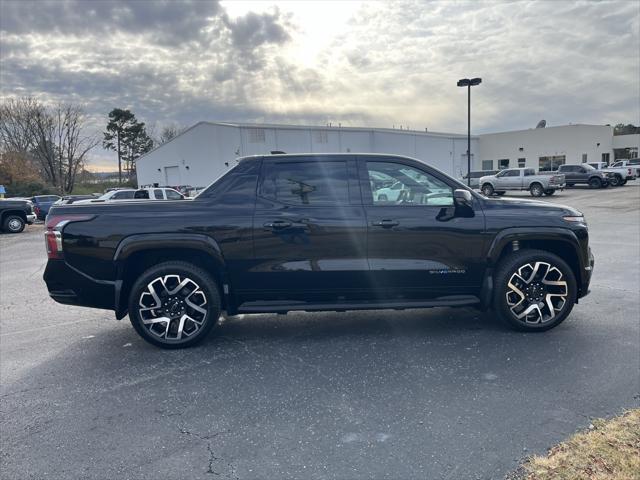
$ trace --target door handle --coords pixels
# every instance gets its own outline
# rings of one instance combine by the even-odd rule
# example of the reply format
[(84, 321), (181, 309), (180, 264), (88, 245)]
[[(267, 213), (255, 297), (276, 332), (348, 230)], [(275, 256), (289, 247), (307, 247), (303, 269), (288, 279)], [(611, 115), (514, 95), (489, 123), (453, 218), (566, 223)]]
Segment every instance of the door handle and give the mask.
[(274, 230), (286, 228), (292, 226), (291, 222), (280, 220), (276, 220), (276, 221), (264, 223), (266, 224), (262, 225), (266, 228), (274, 229)]
[(387, 220), (376, 221), (372, 222), (372, 226), (377, 226), (385, 228), (390, 228), (399, 225), (399, 222), (393, 220), (385, 219)]

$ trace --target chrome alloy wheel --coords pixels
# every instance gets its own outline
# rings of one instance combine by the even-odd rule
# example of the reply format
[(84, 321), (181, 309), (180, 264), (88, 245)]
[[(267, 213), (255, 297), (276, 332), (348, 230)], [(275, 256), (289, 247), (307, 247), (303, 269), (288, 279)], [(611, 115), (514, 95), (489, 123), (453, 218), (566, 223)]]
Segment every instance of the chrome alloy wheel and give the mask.
[(192, 336), (200, 330), (207, 318), (207, 299), (205, 294), (198, 284), (189, 278), (178, 275), (167, 275), (153, 279), (139, 297), (139, 315), (142, 322), (150, 333), (167, 342), (178, 342)]
[(19, 231), (22, 226), (22, 222), (18, 219), (16, 218), (12, 218), (8, 223), (8, 228), (12, 231)]
[(535, 262), (535, 264), (528, 263), (520, 267), (510, 278), (507, 286), (506, 299), (508, 307), (515, 318), (529, 324), (543, 324), (553, 320), (566, 304), (569, 292), (568, 285), (559, 269), (547, 262)]

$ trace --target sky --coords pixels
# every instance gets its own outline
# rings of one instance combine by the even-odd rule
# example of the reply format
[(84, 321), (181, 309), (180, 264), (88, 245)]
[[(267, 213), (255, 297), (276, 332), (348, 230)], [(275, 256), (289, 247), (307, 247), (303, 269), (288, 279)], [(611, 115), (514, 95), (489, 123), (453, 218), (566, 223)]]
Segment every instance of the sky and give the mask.
[[(482, 77), (482, 84), (472, 89), (472, 133), (481, 133), (532, 128), (543, 118), (548, 125), (640, 123), (640, 1), (405, 1), (383, 2), (345, 1), (162, 1), (0, 0), (0, 97), (33, 96), (47, 103), (81, 103), (89, 116), (89, 129), (99, 135), (106, 125), (108, 112), (115, 107), (131, 109), (139, 119), (159, 132), (163, 126), (173, 124), (189, 126), (203, 120), (321, 125), (388, 127), (466, 133), (466, 89), (455, 87), (458, 78)], [(94, 170), (113, 170), (116, 166), (115, 155), (98, 148), (92, 152), (90, 166)]]

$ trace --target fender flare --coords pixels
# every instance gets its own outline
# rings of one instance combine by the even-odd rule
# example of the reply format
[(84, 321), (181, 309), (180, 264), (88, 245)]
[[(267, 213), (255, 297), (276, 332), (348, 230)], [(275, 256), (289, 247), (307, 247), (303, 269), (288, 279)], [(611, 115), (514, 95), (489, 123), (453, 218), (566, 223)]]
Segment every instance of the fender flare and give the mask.
[(116, 318), (121, 319), (127, 314), (126, 305), (122, 306), (122, 290), (124, 282), (124, 272), (127, 259), (134, 253), (151, 249), (164, 248), (187, 249), (196, 250), (206, 253), (222, 270), (223, 293), (226, 297), (228, 290), (228, 280), (225, 269), (225, 261), (218, 243), (212, 238), (204, 234), (186, 233), (150, 233), (148, 234), (137, 234), (126, 237), (120, 241), (114, 253), (113, 260), (116, 266), (115, 295)]
[(561, 241), (568, 244), (573, 248), (581, 263), (583, 262), (582, 256), (580, 250), (580, 242), (572, 230), (559, 227), (535, 227), (535, 230), (529, 227), (512, 227), (499, 231), (494, 238), (487, 252), (487, 260), (490, 265), (495, 265), (504, 247), (513, 241), (538, 240), (550, 240)]

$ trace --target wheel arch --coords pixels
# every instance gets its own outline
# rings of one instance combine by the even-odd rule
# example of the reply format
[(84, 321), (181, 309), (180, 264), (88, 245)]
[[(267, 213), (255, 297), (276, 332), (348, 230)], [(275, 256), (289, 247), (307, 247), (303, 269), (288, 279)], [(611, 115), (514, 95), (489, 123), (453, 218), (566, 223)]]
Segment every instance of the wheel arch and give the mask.
[(17, 210), (11, 209), (7, 209), (9, 210), (2, 211), (0, 215), (0, 222), (3, 223), (8, 216), (19, 216), (22, 220), (26, 222), (27, 218), (26, 214), (23, 210), (15, 209)]
[(218, 286), (223, 309), (227, 309), (231, 307), (229, 300), (229, 280), (223, 255), (219, 246), (214, 239), (205, 235), (195, 234), (143, 234), (129, 236), (122, 240), (115, 251), (113, 259), (116, 265), (115, 300), (116, 316), (119, 320), (126, 315), (130, 290), (138, 276), (148, 268), (164, 261), (177, 260), (189, 262), (204, 269), (213, 276)]
[[(489, 275), (493, 275), (495, 268), (504, 257), (514, 251), (514, 242), (517, 242), (517, 249), (532, 249), (543, 250), (558, 255), (569, 265), (573, 272), (576, 280), (578, 291), (582, 292), (584, 285), (584, 276), (583, 272), (585, 265), (580, 253), (581, 249), (579, 241), (573, 231), (561, 228), (547, 227), (549, 228), (536, 228), (535, 232), (529, 229), (517, 228), (506, 229), (498, 233), (491, 244), (487, 253), (487, 260)], [(491, 292), (485, 292), (481, 297), (488, 300), (493, 296), (487, 294)], [(484, 285), (492, 286), (494, 282), (485, 280)]]

